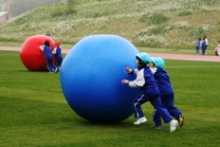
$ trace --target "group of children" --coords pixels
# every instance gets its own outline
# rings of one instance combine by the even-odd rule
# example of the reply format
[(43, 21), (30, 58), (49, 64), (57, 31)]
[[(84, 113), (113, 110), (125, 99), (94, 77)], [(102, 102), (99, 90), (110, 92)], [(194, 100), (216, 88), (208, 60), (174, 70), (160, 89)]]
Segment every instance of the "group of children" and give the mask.
[(196, 48), (196, 54), (199, 55), (200, 53), (200, 48), (201, 50), (202, 55), (206, 55), (206, 51), (208, 47), (208, 38), (205, 36), (201, 39), (202, 38), (198, 38), (197, 42), (196, 40), (196, 46), (195, 44)]
[[(134, 125), (139, 125), (147, 121), (147, 118), (145, 117), (141, 107), (142, 104), (148, 101), (153, 105), (154, 109), (153, 116), (153, 120), (155, 124), (152, 128), (157, 129), (161, 129), (162, 125), (161, 121), (161, 117), (165, 123), (170, 123), (170, 132), (174, 132), (179, 122), (179, 126), (182, 127), (184, 123), (184, 116), (180, 110), (174, 106), (174, 92), (170, 80), (168, 73), (164, 70), (165, 64), (164, 60), (159, 57), (151, 57), (146, 53), (140, 53), (136, 55), (136, 59), (137, 69), (132, 70), (129, 66), (124, 69), (130, 74), (136, 74), (136, 79), (132, 81), (125, 79), (122, 80), (122, 84), (127, 84), (133, 88), (140, 88), (141, 92), (134, 98), (133, 104), (134, 112), (134, 116), (138, 119), (134, 123)], [(175, 119), (171, 118), (174, 117)]]
[[(63, 58), (62, 59), (62, 54), (61, 50), (62, 50), (59, 42), (55, 42), (55, 48), (53, 50), (51, 49), (49, 40), (47, 40), (45, 41), (43, 46), (40, 46), (40, 50), (42, 50), (45, 56), (46, 64), (47, 68), (50, 74), (51, 73), (55, 73), (53, 72), (59, 73), (61, 65)], [(55, 63), (53, 62), (54, 60), (55, 58)]]

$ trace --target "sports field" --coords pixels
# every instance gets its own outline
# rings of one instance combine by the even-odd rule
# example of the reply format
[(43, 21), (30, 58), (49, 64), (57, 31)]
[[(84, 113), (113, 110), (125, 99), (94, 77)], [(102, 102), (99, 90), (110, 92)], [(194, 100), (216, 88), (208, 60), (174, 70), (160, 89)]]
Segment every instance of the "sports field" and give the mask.
[(176, 106), (182, 110), (185, 115), (185, 124), (182, 129), (178, 127), (176, 132), (169, 134), (169, 124), (164, 124), (162, 130), (154, 130), (150, 128), (153, 124), (151, 116), (153, 109), (149, 102), (143, 105), (144, 112), (148, 118), (148, 122), (139, 126), (134, 126), (132, 122), (136, 120), (132, 116), (120, 123), (114, 124), (96, 124), (86, 121), (75, 114), (70, 108), (66, 102), (61, 90), (59, 78), (59, 74), (50, 74), (46, 72), (30, 72), (23, 66), (19, 56), (19, 52), (4, 51), (0, 51), (0, 146), (3, 147), (112, 147), (135, 147), (139, 146), (148, 147), (160, 146), (167, 147), (172, 147), (181, 146), (186, 147), (190, 146), (197, 147), (218, 147), (220, 143), (220, 125), (219, 127), (220, 117), (219, 109), (220, 103), (219, 88), (220, 84), (218, 79), (220, 71), (220, 62), (188, 61), (166, 59), (166, 69), (170, 75), (171, 80), (175, 91), (176, 101)]

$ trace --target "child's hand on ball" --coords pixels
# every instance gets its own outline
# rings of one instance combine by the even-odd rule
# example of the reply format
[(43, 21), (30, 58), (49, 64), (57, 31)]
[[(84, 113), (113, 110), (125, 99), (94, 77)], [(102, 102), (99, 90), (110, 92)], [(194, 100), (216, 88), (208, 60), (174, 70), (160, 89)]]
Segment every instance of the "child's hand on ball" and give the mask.
[(122, 82), (122, 84), (128, 84), (129, 82), (129, 80), (124, 79), (120, 82)]
[(132, 73), (132, 69), (131, 68), (127, 66), (125, 69), (127, 73)]

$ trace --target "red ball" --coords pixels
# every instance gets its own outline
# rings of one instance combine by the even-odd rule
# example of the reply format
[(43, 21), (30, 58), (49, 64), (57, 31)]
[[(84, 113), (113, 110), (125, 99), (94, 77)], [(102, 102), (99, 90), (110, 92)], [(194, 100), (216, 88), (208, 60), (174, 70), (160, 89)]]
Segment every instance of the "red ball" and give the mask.
[(45, 71), (47, 70), (46, 66), (46, 62), (45, 57), (43, 51), (38, 48), (42, 45), (44, 45), (44, 42), (47, 40), (49, 40), (51, 49), (52, 51), (54, 48), (54, 40), (51, 38), (47, 36), (43, 35), (34, 35), (36, 36), (32, 36), (26, 39), (22, 46), (20, 53), (20, 57), (24, 65), (28, 70), (33, 71)]

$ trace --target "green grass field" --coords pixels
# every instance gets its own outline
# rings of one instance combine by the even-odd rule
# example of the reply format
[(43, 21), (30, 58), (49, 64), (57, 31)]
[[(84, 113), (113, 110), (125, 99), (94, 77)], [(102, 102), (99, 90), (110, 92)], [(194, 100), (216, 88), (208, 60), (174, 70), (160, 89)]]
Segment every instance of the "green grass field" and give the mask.
[(176, 95), (176, 105), (182, 110), (185, 115), (185, 124), (183, 128), (178, 127), (177, 131), (173, 133), (169, 133), (169, 124), (164, 124), (162, 130), (152, 130), (151, 127), (153, 124), (151, 117), (153, 109), (149, 102), (143, 105), (144, 111), (148, 119), (147, 123), (140, 126), (133, 126), (133, 115), (123, 122), (116, 124), (96, 124), (86, 121), (75, 114), (70, 108), (66, 102), (61, 89), (59, 78), (59, 74), (49, 74), (46, 72), (30, 72), (24, 67), (19, 57), (19, 52), (14, 52), (0, 51), (0, 146), (3, 147), (112, 147), (135, 147), (139, 146), (148, 147), (160, 146), (167, 147), (185, 146), (202, 147), (218, 147), (220, 142), (220, 128), (219, 124), (220, 120), (219, 106), (220, 104), (219, 89), (219, 82), (218, 77), (220, 72), (219, 63), (182, 61), (166, 60), (166, 68), (170, 75)]

